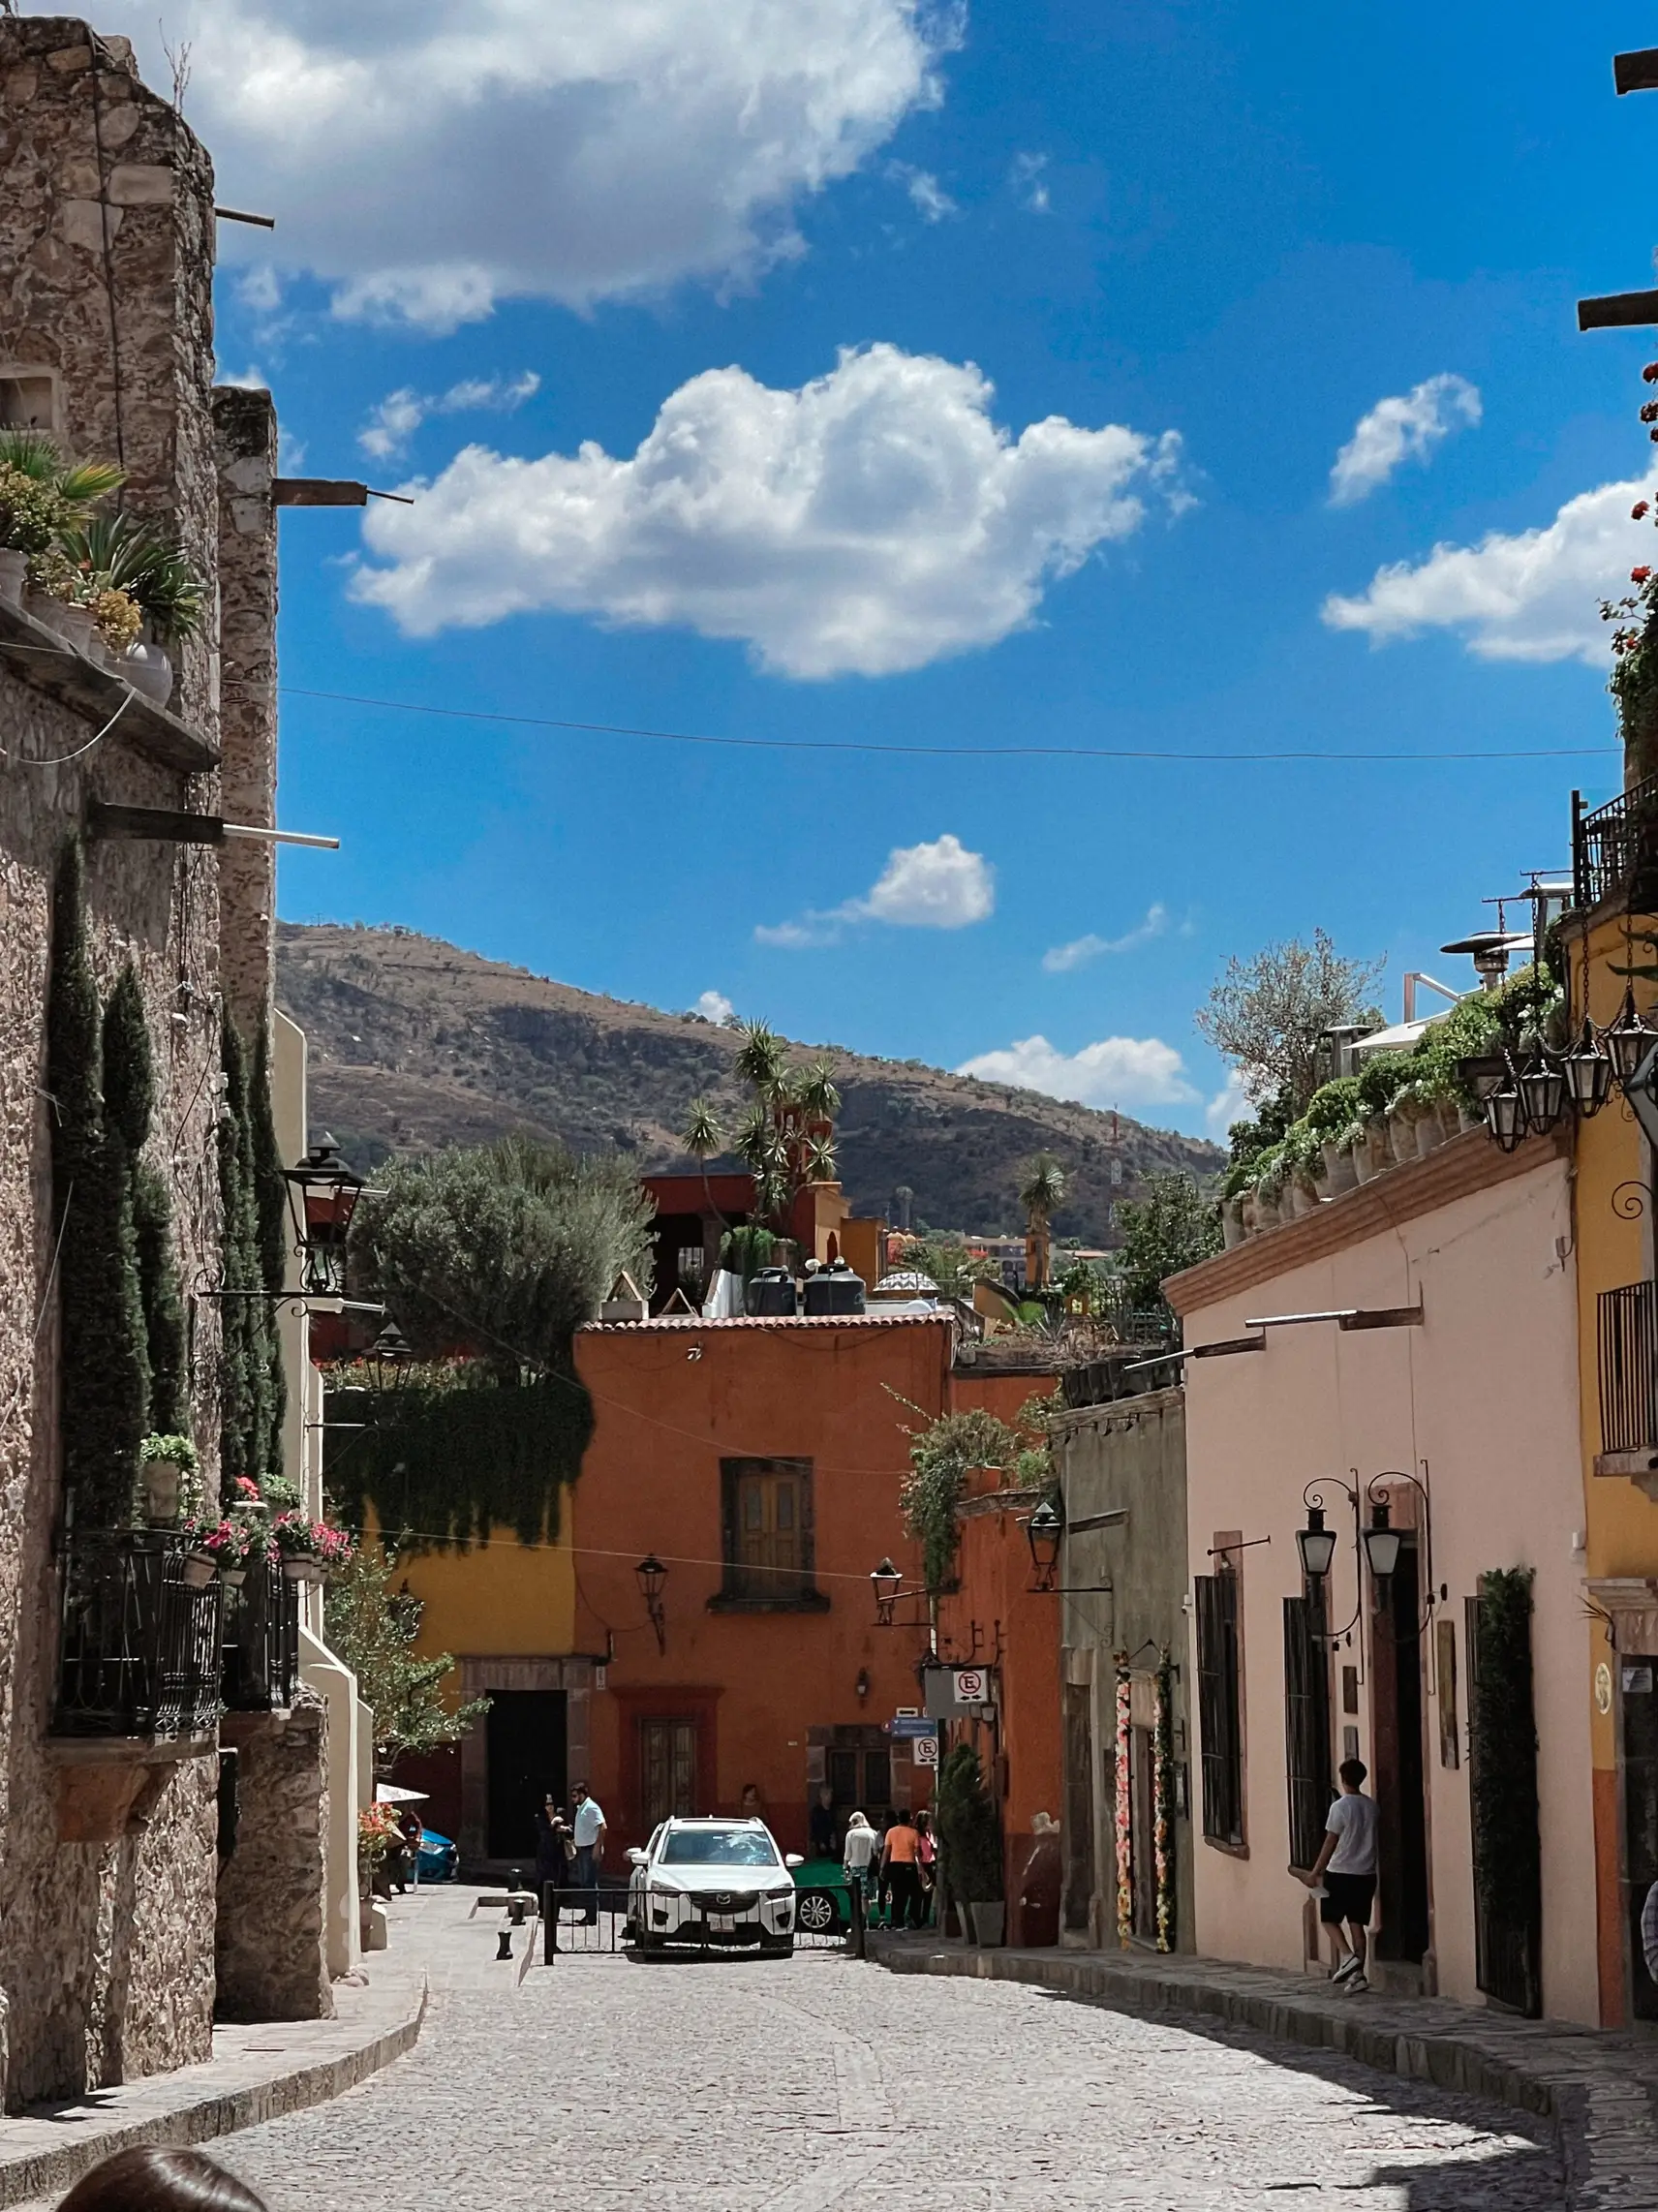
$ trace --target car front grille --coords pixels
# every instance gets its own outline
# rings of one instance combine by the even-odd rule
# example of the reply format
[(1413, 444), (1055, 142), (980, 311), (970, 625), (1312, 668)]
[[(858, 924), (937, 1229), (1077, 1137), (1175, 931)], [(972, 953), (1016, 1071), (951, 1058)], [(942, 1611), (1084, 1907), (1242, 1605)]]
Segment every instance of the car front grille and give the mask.
[(706, 1892), (698, 1895), (694, 1901), (695, 1910), (701, 1913), (722, 1917), (752, 1912), (758, 1906), (760, 1899), (759, 1891)]

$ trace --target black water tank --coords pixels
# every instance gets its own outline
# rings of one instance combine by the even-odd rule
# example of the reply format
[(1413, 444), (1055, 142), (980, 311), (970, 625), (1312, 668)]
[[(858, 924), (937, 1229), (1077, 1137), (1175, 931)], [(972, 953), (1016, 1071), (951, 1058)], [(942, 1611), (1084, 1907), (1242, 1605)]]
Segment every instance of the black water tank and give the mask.
[(795, 1282), (788, 1271), (782, 1268), (769, 1268), (757, 1272), (747, 1283), (745, 1298), (745, 1311), (751, 1317), (795, 1316), (799, 1310)]
[(804, 1308), (808, 1315), (862, 1314), (865, 1310), (865, 1284), (844, 1260), (839, 1259), (808, 1276), (805, 1284)]

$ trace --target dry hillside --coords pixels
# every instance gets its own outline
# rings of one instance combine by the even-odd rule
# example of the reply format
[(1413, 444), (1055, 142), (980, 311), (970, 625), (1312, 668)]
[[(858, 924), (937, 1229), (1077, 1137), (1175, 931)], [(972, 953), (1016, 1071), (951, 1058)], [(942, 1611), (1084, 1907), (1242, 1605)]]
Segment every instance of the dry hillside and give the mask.
[[(278, 999), (309, 1034), (313, 1125), (329, 1127), (360, 1166), (382, 1156), (528, 1129), (584, 1150), (622, 1146), (647, 1170), (681, 1159), (675, 1134), (690, 1099), (705, 1091), (735, 1116), (740, 1091), (729, 1069), (735, 1037), (703, 1021), (593, 995), (398, 929), (282, 924), (278, 936)], [(1208, 1176), (1223, 1157), (1213, 1146), (1121, 1119), (1115, 1145), (1111, 1115), (929, 1067), (815, 1046), (833, 1062), (844, 1099), (839, 1141), (843, 1183), (857, 1211), (890, 1214), (894, 1190), (909, 1185), (916, 1217), (934, 1225), (986, 1232), (1022, 1226), (1015, 1198), (1021, 1163), (1045, 1147), (1067, 1167), (1072, 1194), (1055, 1222), (1058, 1235), (1111, 1242), (1109, 1207), (1151, 1171), (1176, 1167)]]

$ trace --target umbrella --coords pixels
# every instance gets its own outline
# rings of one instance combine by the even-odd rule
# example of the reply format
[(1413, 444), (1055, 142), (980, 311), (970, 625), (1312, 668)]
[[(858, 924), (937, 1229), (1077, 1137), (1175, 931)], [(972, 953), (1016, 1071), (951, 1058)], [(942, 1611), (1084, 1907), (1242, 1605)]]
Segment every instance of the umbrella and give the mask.
[(376, 1786), (375, 1797), (377, 1802), (396, 1804), (429, 1801), (429, 1793), (390, 1784), (381, 1783)]

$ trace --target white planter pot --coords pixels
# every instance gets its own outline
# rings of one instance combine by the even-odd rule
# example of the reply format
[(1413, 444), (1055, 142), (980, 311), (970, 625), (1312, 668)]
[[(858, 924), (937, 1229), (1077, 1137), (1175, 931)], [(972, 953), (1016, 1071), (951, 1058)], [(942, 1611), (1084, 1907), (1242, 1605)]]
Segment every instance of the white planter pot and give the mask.
[(1005, 1903), (968, 1903), (967, 1910), (974, 1942), (981, 1947), (998, 1947), (1003, 1943), (1005, 1926)]
[(1317, 1212), (1320, 1202), (1320, 1193), (1309, 1170), (1303, 1168), (1295, 1171), (1287, 1186), (1291, 1204), (1292, 1216), (1297, 1219)]
[(1458, 1101), (1455, 1109), (1459, 1133), (1465, 1133), (1477, 1129), (1484, 1129), (1487, 1125), (1482, 1115)]
[(204, 1551), (193, 1551), (185, 1554), (182, 1569), (182, 1578), (186, 1586), (195, 1589), (206, 1588), (216, 1578), (218, 1573), (217, 1561), (212, 1553)]
[(1419, 1115), (1416, 1125), (1416, 1150), (1418, 1158), (1426, 1158), (1445, 1141), (1445, 1134), (1437, 1107)]
[(21, 607), (26, 581), (27, 555), (20, 551), (9, 549), (0, 549), (0, 601), (17, 608)]
[(165, 707), (170, 698), (174, 678), (171, 662), (167, 653), (158, 645), (140, 642), (134, 644), (123, 658), (113, 663), (115, 670), (139, 697), (158, 707)]
[(1410, 1110), (1394, 1107), (1389, 1110), (1386, 1126), (1393, 1163), (1399, 1166), (1411, 1164), (1417, 1159), (1417, 1114)]
[(72, 650), (87, 660), (93, 659), (93, 639), (95, 632), (95, 622), (90, 610), (82, 606), (67, 605), (62, 608), (57, 627)]
[(1247, 1233), (1244, 1220), (1242, 1196), (1221, 1201), (1220, 1217), (1223, 1236), (1223, 1249), (1231, 1250), (1244, 1241)]
[(144, 1462), (141, 1470), (145, 1492), (145, 1508), (148, 1520), (154, 1524), (167, 1524), (176, 1520), (179, 1509), (182, 1470), (175, 1461), (156, 1459)]
[(1255, 1217), (1257, 1230), (1263, 1231), (1275, 1229), (1286, 1216), (1283, 1210), (1281, 1197), (1277, 1195), (1269, 1195), (1258, 1187), (1255, 1194)]
[(1322, 1147), (1325, 1165), (1328, 1195), (1335, 1197), (1352, 1189), (1357, 1182), (1352, 1150), (1328, 1139)]

